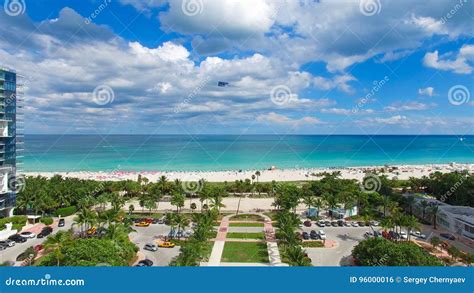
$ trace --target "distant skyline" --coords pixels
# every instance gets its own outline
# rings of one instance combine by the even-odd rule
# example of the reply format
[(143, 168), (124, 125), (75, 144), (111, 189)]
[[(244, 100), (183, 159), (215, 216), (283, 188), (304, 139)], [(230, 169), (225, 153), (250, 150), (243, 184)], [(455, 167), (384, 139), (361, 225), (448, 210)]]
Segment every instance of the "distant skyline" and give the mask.
[(363, 1), (287, 0), (116, 0), (80, 1), (66, 0), (20, 1), (5, 0), (0, 15), (0, 65), (13, 68), (25, 77), (25, 133), (30, 134), (336, 134), (439, 134), (474, 135), (474, 40), (474, 1), (397, 1), (367, 0)]

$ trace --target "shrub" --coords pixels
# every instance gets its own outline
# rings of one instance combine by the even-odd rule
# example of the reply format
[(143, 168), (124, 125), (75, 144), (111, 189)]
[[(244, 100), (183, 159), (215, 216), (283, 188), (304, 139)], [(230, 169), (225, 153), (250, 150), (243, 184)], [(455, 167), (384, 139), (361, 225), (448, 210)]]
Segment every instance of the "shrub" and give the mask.
[(16, 216), (5, 218), (0, 219), (0, 230), (4, 230), (7, 223), (12, 223), (13, 225), (12, 229), (15, 229), (20, 230), (26, 225), (27, 217), (23, 215), (24, 216)]
[(356, 260), (356, 263), (361, 266), (441, 266), (444, 264), (435, 257), (431, 255), (414, 243), (405, 241), (397, 243), (381, 238), (373, 238), (360, 242), (353, 250), (353, 255)]
[(46, 225), (51, 225), (53, 223), (53, 219), (50, 217), (43, 217), (40, 219), (41, 223), (42, 223)]
[(29, 258), (30, 255), (33, 255), (33, 260), (36, 257), (37, 253), (33, 247), (30, 247), (28, 248), (15, 259), (18, 261), (23, 261)]
[(68, 206), (70, 207), (60, 208), (58, 209), (53, 213), (57, 216), (65, 217), (68, 216), (73, 215), (77, 210), (76, 206)]

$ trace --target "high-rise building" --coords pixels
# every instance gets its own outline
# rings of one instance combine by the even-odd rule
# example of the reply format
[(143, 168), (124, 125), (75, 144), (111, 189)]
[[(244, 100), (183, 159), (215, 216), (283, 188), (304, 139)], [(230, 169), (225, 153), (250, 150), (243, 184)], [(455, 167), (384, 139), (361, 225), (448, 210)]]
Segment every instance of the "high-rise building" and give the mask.
[(18, 182), (17, 172), (18, 172), (17, 152), (23, 150), (23, 136), (19, 134), (22, 122), (19, 109), (21, 108), (20, 103), (22, 102), (21, 93), (21, 85), (17, 83), (17, 73), (10, 69), (0, 67), (0, 217), (10, 216), (15, 204), (16, 194), (21, 183)]

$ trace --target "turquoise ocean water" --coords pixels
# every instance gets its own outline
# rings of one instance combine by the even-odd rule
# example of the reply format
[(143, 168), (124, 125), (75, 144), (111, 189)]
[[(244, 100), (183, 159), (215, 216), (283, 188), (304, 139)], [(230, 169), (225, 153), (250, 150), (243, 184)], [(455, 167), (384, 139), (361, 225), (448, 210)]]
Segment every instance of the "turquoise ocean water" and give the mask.
[(145, 135), (113, 135), (109, 136), (89, 135), (25, 135), (24, 171), (108, 171), (112, 170), (147, 171), (266, 169), (273, 165), (282, 168), (368, 166), (369, 165), (402, 164), (474, 163), (474, 136), (394, 136), (386, 135), (374, 136), (352, 135), (293, 135), (289, 136), (267, 135), (198, 135), (194, 136), (166, 135), (151, 136)]

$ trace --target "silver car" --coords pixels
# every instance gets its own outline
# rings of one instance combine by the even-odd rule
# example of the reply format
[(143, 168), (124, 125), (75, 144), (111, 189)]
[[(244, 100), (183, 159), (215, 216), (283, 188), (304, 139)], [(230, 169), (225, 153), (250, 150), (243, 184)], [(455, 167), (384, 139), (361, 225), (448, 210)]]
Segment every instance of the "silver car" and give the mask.
[(156, 245), (154, 244), (147, 244), (144, 246), (144, 250), (153, 251), (157, 251), (158, 249)]
[(0, 246), (9, 247), (13, 247), (15, 245), (15, 241), (13, 241), (8, 239), (6, 240), (0, 241)]

